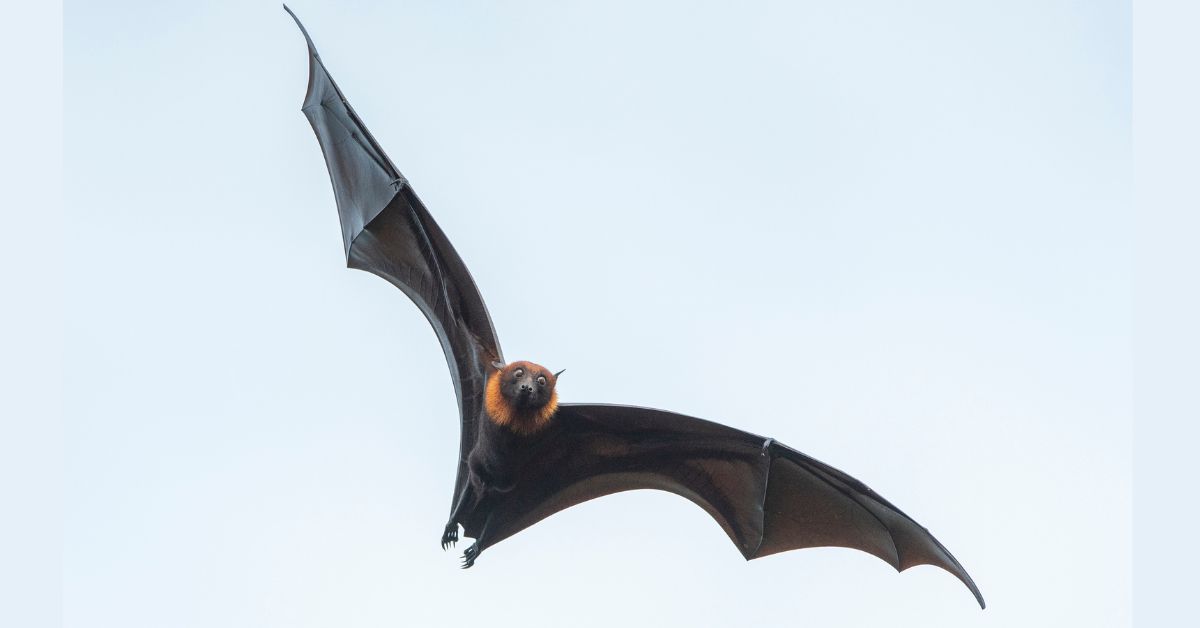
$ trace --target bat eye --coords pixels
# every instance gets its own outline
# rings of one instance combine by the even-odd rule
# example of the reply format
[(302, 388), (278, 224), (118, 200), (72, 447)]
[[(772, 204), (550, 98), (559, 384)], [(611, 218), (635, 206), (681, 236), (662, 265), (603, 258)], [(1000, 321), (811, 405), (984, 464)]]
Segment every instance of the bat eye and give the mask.
[(543, 376), (539, 376), (541, 377), (538, 377), (537, 381), (540, 386), (545, 386), (547, 382), (546, 378)]
[(514, 371), (514, 376), (520, 378), (518, 377), (522, 377), (524, 373), (523, 369), (516, 369), (518, 370)]

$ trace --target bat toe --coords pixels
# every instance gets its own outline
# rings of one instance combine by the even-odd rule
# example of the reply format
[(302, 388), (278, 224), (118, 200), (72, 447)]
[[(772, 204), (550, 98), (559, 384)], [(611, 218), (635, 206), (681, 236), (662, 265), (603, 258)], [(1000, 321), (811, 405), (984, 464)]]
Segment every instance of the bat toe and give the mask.
[(467, 569), (473, 566), (481, 551), (477, 542), (466, 549), (462, 557), (462, 562), (461, 569)]
[(441, 546), (443, 550), (454, 545), (458, 539), (458, 524), (453, 522), (446, 526), (444, 533), (441, 539)]

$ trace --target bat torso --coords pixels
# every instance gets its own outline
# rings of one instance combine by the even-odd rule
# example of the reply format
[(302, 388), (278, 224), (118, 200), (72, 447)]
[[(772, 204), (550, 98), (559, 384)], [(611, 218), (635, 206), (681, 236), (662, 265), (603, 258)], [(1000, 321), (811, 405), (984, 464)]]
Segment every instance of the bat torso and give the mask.
[(475, 444), (468, 457), (468, 469), (470, 473), (470, 483), (482, 492), (503, 492), (511, 489), (519, 476), (519, 470), (527, 459), (537, 440), (537, 435), (529, 436), (522, 436), (489, 420), (485, 410), (477, 421), (478, 432)]
[(502, 366), (489, 377), (475, 425), (476, 432), (473, 446), (466, 456), (467, 481), (461, 484), (450, 523), (459, 522), (470, 532), (484, 538), (492, 509), (518, 486), (519, 479), (528, 475), (522, 472), (535, 458), (544, 458), (545, 446), (555, 431), (555, 415), (557, 407), (556, 376), (540, 365), (522, 361)]
[(521, 492), (522, 481), (528, 481), (528, 470), (538, 460), (546, 458), (546, 447), (557, 430), (551, 427), (532, 434), (520, 434), (491, 420), (485, 411), (479, 418), (475, 443), (467, 458), (466, 471), (467, 477), (459, 490), (443, 542), (457, 538), (457, 525), (461, 524), (468, 535), (476, 537), (476, 544), (465, 556), (465, 566), (473, 564), (474, 559), (490, 541), (490, 537), (503, 522), (494, 521), (495, 510)]

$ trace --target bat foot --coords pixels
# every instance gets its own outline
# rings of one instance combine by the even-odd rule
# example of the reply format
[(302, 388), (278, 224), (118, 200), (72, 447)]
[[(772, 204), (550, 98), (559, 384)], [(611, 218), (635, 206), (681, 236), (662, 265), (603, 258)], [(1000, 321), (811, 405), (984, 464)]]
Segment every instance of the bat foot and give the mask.
[(467, 569), (473, 566), (481, 551), (478, 542), (476, 542), (466, 549), (463, 555), (461, 569)]
[(458, 540), (459, 536), (458, 529), (458, 524), (455, 522), (451, 522), (447, 524), (441, 540), (441, 546), (443, 550), (454, 545)]

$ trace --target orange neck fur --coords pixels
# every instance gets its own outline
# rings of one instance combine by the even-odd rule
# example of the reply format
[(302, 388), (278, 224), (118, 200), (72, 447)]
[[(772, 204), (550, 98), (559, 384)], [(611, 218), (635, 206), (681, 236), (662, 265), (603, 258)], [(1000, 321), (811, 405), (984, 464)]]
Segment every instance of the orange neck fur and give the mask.
[(528, 436), (541, 430), (547, 425), (557, 409), (557, 392), (553, 390), (547, 403), (543, 406), (534, 410), (521, 410), (514, 407), (502, 393), (500, 388), (501, 372), (496, 370), (489, 378), (486, 388), (485, 409), (488, 416), (495, 424), (505, 427), (519, 435)]

